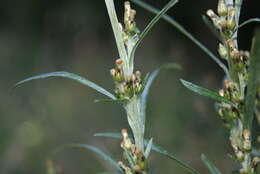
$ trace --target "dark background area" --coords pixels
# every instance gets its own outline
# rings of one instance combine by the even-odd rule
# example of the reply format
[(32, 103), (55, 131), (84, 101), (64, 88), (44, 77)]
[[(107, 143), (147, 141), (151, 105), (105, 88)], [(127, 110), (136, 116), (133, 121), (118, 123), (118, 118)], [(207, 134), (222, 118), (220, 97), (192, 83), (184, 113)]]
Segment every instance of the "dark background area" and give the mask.
[[(0, 69), (0, 174), (45, 174), (46, 170), (45, 164), (47, 159), (52, 159), (56, 165), (62, 168), (64, 174), (96, 173), (112, 169), (110, 166), (92, 152), (81, 150), (65, 150), (57, 153), (53, 152), (62, 145), (70, 143), (86, 143), (97, 146), (120, 161), (122, 151), (119, 147), (119, 141), (111, 139), (92, 137), (95, 132), (118, 132), (123, 128), (128, 128), (126, 116), (123, 110), (119, 105), (108, 103), (96, 103), (92, 101), (104, 97), (92, 90), (69, 80), (61, 79), (40, 80), (29, 83), (11, 93), (10, 90), (17, 81), (33, 75), (55, 71), (67, 71), (82, 75), (108, 89), (113, 90), (113, 84), (109, 72), (113, 65), (114, 60), (118, 58), (116, 47), (104, 1), (78, 0), (2, 0), (0, 4), (0, 56), (1, 60)], [(135, 60), (136, 68), (144, 73), (150, 72), (162, 64), (170, 62), (176, 62), (182, 65), (183, 70), (179, 72), (162, 72), (152, 87), (147, 108), (147, 126), (146, 138), (153, 137), (154, 142), (163, 146), (180, 158), (204, 173), (209, 173), (200, 160), (200, 155), (204, 153), (224, 172), (229, 172), (236, 166), (226, 154), (232, 152), (228, 142), (228, 133), (214, 110), (214, 101), (194, 94), (181, 86), (179, 79), (182, 78), (213, 90), (218, 90), (224, 75), (220, 68), (203, 52), (196, 46), (164, 21), (160, 21), (146, 38), (138, 49)], [(218, 42), (201, 20), (201, 16), (208, 9), (216, 9), (217, 1), (199, 1), (182, 0), (170, 10), (169, 15), (174, 17), (178, 21), (215, 53)], [(165, 174), (178, 173), (187, 173), (172, 161), (154, 152), (151, 156), (151, 165), (156, 172)], [(256, 0), (244, 2), (241, 21), (254, 17), (260, 17), (259, 8), (260, 2)], [(254, 28), (258, 25), (251, 24), (239, 30), (239, 45), (241, 49), (249, 49)], [(139, 7), (132, 5), (137, 11), (136, 21), (139, 28), (143, 29), (153, 16)], [(157, 1), (145, 0), (160, 9), (169, 1), (165, 0)], [(117, 0), (116, 3), (120, 20), (122, 21), (122, 9), (123, 1)]]

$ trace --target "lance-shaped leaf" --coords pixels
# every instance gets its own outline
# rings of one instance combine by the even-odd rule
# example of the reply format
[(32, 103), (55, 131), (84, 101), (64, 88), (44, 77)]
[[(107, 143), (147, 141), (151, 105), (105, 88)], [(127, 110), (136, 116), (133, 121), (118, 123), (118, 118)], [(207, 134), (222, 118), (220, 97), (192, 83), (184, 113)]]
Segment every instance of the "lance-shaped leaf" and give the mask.
[(142, 32), (140, 35), (138, 40), (134, 46), (131, 52), (130, 57), (130, 66), (133, 67), (134, 62), (134, 58), (135, 52), (137, 48), (141, 42), (144, 38), (149, 32), (153, 27), (166, 12), (178, 2), (178, 0), (170, 0), (163, 8), (162, 10), (158, 12), (158, 13), (151, 21)]
[(141, 95), (141, 116), (145, 124), (145, 120), (146, 112), (145, 114), (146, 108), (147, 99), (149, 92), (150, 88), (153, 82), (161, 70), (166, 69), (173, 69), (180, 70), (181, 68), (181, 66), (177, 64), (172, 63), (170, 64), (166, 64), (161, 66), (152, 72), (150, 76), (148, 76), (147, 80), (146, 80), (144, 85), (145, 85)]
[[(180, 160), (177, 158), (172, 154), (163, 148), (158, 145), (157, 145), (153, 143), (151, 149), (173, 160), (181, 167), (187, 170), (189, 173), (194, 174), (200, 174), (200, 172), (195, 169), (187, 164), (181, 160)], [(119, 133), (97, 133), (93, 136), (108, 137), (109, 137), (117, 139), (122, 139), (122, 135)], [(145, 146), (148, 146), (150, 144), (149, 141), (145, 140), (144, 142)]]
[(17, 83), (16, 83), (14, 87), (17, 87), (24, 83), (34, 80), (40, 79), (44, 79), (54, 77), (61, 77), (70, 79), (78, 82), (84, 85), (94, 89), (100, 93), (107, 96), (108, 97), (114, 100), (116, 100), (116, 97), (112, 94), (106, 90), (95, 83), (88, 80), (83, 77), (80, 76), (72, 73), (66, 72), (52, 72), (50, 73), (49, 73), (38, 75), (31, 77), (25, 79)]
[[(217, 56), (213, 54), (210, 50), (197, 39), (181, 25), (174, 19), (169, 16), (165, 14), (162, 16), (162, 20), (163, 19), (175, 28), (181, 33), (189, 39), (203, 51), (217, 63), (223, 70), (228, 77), (229, 75), (229, 73), (227, 68), (224, 63), (221, 62)], [(154, 14), (158, 14), (160, 11), (152, 6), (140, 0), (130, 0), (134, 3), (138, 5), (148, 11)]]
[(99, 102), (110, 103), (125, 103), (129, 101), (128, 99), (97, 99), (93, 101), (96, 103), (101, 103)]
[(219, 32), (215, 26), (214, 25), (212, 21), (210, 21), (208, 17), (204, 15), (202, 15), (202, 18), (204, 22), (206, 25), (210, 30), (219, 40), (220, 41), (222, 41), (222, 39)]
[(105, 0), (106, 5), (110, 20), (112, 27), (116, 42), (120, 58), (124, 61), (124, 65), (126, 65), (127, 66), (123, 66), (125, 73), (129, 74), (128, 63), (128, 56), (125, 47), (123, 39), (122, 27), (121, 29), (117, 16), (114, 4), (114, 0)]
[(255, 36), (252, 43), (251, 53), (249, 71), (249, 77), (247, 89), (245, 106), (244, 115), (245, 115), (244, 120), (244, 124), (246, 128), (250, 129), (251, 127), (254, 114), (255, 103), (257, 88), (259, 84), (260, 64), (260, 29), (259, 29), (255, 31)]
[(201, 156), (201, 159), (205, 165), (211, 173), (212, 174), (223, 174), (218, 170), (220, 169), (216, 168), (214, 164), (210, 161), (208, 159), (203, 153)]
[(62, 148), (78, 148), (82, 149), (89, 150), (96, 153), (104, 160), (108, 162), (109, 162), (109, 164), (116, 168), (116, 169), (122, 173), (122, 169), (119, 166), (116, 161), (111, 158), (113, 157), (111, 157), (107, 154), (98, 148), (94, 146), (86, 144), (68, 144), (70, 145), (66, 145)]
[(187, 88), (196, 93), (200, 94), (200, 95), (208, 97), (215, 100), (219, 102), (222, 102), (230, 104), (234, 106), (234, 104), (229, 100), (224, 97), (221, 96), (217, 93), (213, 91), (209, 90), (205, 88), (203, 88), (192, 83), (184, 80), (182, 78), (181, 80), (182, 84)]

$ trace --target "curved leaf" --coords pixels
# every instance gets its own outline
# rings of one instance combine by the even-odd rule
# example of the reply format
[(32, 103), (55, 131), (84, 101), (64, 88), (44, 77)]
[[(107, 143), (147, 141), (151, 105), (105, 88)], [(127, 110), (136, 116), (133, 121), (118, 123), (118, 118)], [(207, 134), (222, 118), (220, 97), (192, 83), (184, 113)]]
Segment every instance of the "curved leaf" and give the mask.
[(250, 19), (245, 21), (238, 26), (238, 28), (240, 28), (248, 24), (255, 22), (260, 22), (260, 18), (252, 18)]
[(102, 94), (105, 95), (110, 98), (114, 100), (116, 100), (116, 97), (112, 94), (106, 90), (95, 83), (88, 80), (78, 75), (72, 73), (66, 72), (52, 72), (50, 73), (49, 73), (38, 75), (31, 77), (25, 79), (17, 83), (16, 83), (14, 87), (17, 87), (24, 83), (28, 82), (33, 80), (42, 79), (53, 77), (61, 77), (71, 79), (76, 81), (84, 85), (96, 90), (97, 91)]
[(217, 93), (213, 91), (201, 87), (191, 83), (191, 82), (186, 81), (182, 79), (181, 80), (182, 84), (187, 88), (196, 93), (200, 94), (200, 95), (208, 97), (215, 100), (219, 102), (222, 102), (230, 104), (234, 106), (234, 104), (229, 100), (224, 97), (221, 96)]
[[(157, 145), (153, 143), (152, 144), (152, 145), (151, 149), (159, 153), (164, 155), (173, 160), (183, 168), (190, 172), (190, 173), (195, 174), (200, 174), (200, 172), (195, 169), (184, 162), (178, 159), (172, 154), (170, 153), (166, 150), (158, 145)], [(93, 136), (107, 137), (111, 137), (117, 139), (122, 139), (122, 135), (119, 133), (97, 133)], [(144, 142), (144, 143), (146, 147), (149, 143), (146, 139)]]
[(181, 66), (177, 64), (171, 63), (173, 64), (167, 64), (163, 65), (152, 72), (150, 76), (148, 76), (147, 80), (146, 80), (144, 88), (141, 95), (141, 116), (145, 124), (145, 118), (146, 112), (145, 114), (146, 108), (146, 106), (148, 94), (151, 86), (154, 80), (157, 76), (161, 70), (166, 69), (176, 69), (180, 70), (181, 68)]
[(122, 170), (118, 165), (116, 161), (112, 159), (109, 155), (102, 151), (98, 148), (94, 146), (86, 144), (71, 144), (69, 145), (64, 146), (66, 147), (75, 148), (79, 148), (89, 150), (96, 153), (101, 157), (102, 157), (102, 159), (108, 162), (114, 167), (121, 172), (122, 172)]
[(254, 114), (255, 103), (257, 88), (259, 84), (260, 64), (260, 29), (259, 29), (255, 32), (255, 36), (254, 39), (252, 43), (251, 53), (249, 71), (249, 76), (247, 89), (246, 96), (245, 100), (246, 100), (245, 104), (245, 108), (244, 113), (245, 114), (244, 123), (246, 128), (251, 128), (252, 123)]
[(216, 168), (214, 164), (208, 160), (206, 156), (203, 154), (201, 155), (201, 159), (205, 165), (211, 173), (212, 174), (223, 174), (218, 170), (220, 169)]
[[(229, 73), (227, 68), (225, 64), (221, 62), (217, 56), (215, 55), (205, 46), (198, 40), (189, 32), (181, 25), (175, 20), (169, 16), (167, 15), (163, 15), (162, 18), (163, 19), (173, 26), (175, 28), (181, 33), (189, 39), (203, 51), (217, 63), (223, 70), (228, 77), (229, 75)], [(134, 3), (138, 5), (148, 11), (154, 14), (158, 14), (160, 11), (152, 6), (140, 0), (130, 0)]]
[(153, 27), (166, 12), (178, 2), (178, 0), (170, 0), (163, 8), (163, 9), (156, 14), (156, 15), (146, 27), (142, 32), (140, 35), (138, 40), (134, 46), (131, 52), (130, 57), (130, 67), (133, 67), (134, 62), (134, 58), (135, 52), (137, 48), (141, 42), (144, 38), (149, 32)]

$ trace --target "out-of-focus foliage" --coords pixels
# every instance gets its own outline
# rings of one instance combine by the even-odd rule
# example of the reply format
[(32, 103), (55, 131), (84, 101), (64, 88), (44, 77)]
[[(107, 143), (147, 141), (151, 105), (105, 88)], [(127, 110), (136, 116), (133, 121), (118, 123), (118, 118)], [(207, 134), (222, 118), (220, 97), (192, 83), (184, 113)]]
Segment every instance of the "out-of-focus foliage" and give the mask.
[[(113, 67), (113, 63), (118, 57), (113, 36), (105, 6), (104, 1), (76, 0), (54, 0), (50, 1), (44, 0), (15, 0), (13, 1), (2, 1), (0, 9), (0, 70), (1, 74), (0, 101), (0, 173), (15, 174), (46, 174), (46, 161), (51, 158), (55, 166), (65, 174), (78, 173), (96, 173), (109, 170), (112, 168), (91, 152), (76, 150), (67, 150), (57, 153), (53, 153), (59, 146), (70, 143), (84, 143), (96, 145), (116, 159), (120, 159), (120, 150), (118, 141), (93, 137), (95, 132), (117, 132), (123, 128), (127, 128), (126, 116), (114, 103), (93, 103), (95, 99), (103, 97), (92, 90), (64, 79), (52, 79), (45, 81), (36, 81), (16, 90), (10, 95), (9, 90), (17, 81), (33, 75), (56, 71), (65, 71), (77, 73), (87, 77), (108, 89), (114, 89), (108, 70)], [(233, 164), (229, 158), (223, 156), (230, 150), (227, 144), (227, 135), (212, 105), (214, 101), (194, 95), (183, 88), (178, 79), (181, 77), (215, 90), (221, 85), (223, 72), (210, 58), (165, 22), (159, 22), (141, 45), (136, 54), (136, 68), (148, 73), (166, 62), (179, 62), (183, 68), (182, 72), (175, 74), (163, 72), (155, 82), (151, 89), (147, 105), (147, 137), (153, 137), (153, 141), (161, 145), (182, 159), (189, 162), (196, 168), (206, 174), (207, 170), (200, 161), (200, 154), (205, 153), (223, 173), (229, 170)], [(217, 40), (203, 23), (201, 16), (206, 9), (214, 8), (217, 1), (193, 1), (183, 0), (170, 11), (169, 15), (173, 16), (192, 33), (210, 48), (215, 49)], [(187, 173), (183, 169), (152, 152), (151, 160), (154, 170), (163, 173)], [(241, 49), (246, 49), (250, 48), (253, 29), (258, 24), (252, 23), (241, 29), (239, 35)], [(245, 21), (250, 17), (259, 17), (259, 1), (247, 1), (244, 6), (241, 21)], [(137, 6), (137, 25), (142, 29), (153, 16)], [(146, 0), (160, 9), (167, 0), (158, 1)], [(122, 12), (122, 2), (117, 1), (118, 12)]]

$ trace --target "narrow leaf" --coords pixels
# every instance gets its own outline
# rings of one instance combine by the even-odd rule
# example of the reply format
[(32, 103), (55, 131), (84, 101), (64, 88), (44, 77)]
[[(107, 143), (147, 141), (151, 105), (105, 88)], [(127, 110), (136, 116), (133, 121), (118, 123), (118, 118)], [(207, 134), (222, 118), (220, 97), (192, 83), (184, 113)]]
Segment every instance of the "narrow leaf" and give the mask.
[(16, 83), (14, 87), (17, 87), (24, 83), (34, 80), (40, 79), (44, 79), (52, 77), (61, 77), (71, 79), (76, 81), (84, 85), (94, 89), (100, 93), (107, 96), (108, 97), (114, 100), (117, 98), (112, 94), (106, 90), (95, 83), (88, 80), (78, 75), (72, 73), (66, 72), (52, 72), (50, 73), (49, 73), (38, 75), (31, 77), (28, 78), (17, 83)]
[(100, 173), (96, 173), (99, 174), (119, 174), (115, 172), (102, 172)]
[(192, 84), (192, 83), (181, 79), (182, 84), (187, 88), (196, 93), (200, 94), (200, 95), (208, 97), (217, 101), (220, 102), (229, 103), (227, 104), (235, 105), (232, 102), (224, 97), (221, 96), (217, 93), (213, 91), (209, 90), (205, 88), (203, 88), (194, 84)]
[(255, 31), (255, 36), (252, 43), (251, 54), (249, 70), (249, 78), (248, 82), (246, 98), (244, 116), (245, 114), (244, 123), (246, 128), (250, 129), (252, 124), (254, 113), (255, 103), (257, 88), (259, 84), (260, 63), (260, 29), (259, 29)]
[(141, 95), (141, 116), (145, 124), (145, 118), (146, 114), (145, 112), (146, 110), (146, 106), (148, 94), (151, 86), (153, 82), (161, 70), (166, 69), (175, 69), (180, 70), (181, 68), (181, 66), (177, 64), (171, 63), (172, 64), (167, 64), (163, 65), (152, 72), (150, 76), (147, 79), (145, 83), (145, 85)]
[(166, 12), (178, 2), (178, 0), (170, 0), (164, 7), (151, 21), (142, 32), (140, 35), (138, 40), (134, 46), (131, 52), (130, 57), (130, 66), (134, 67), (133, 66), (134, 62), (134, 58), (135, 52), (137, 48), (141, 42), (144, 38), (149, 32), (153, 27)]
[(123, 40), (122, 30), (119, 25), (120, 25), (118, 20), (114, 4), (114, 0), (105, 0), (106, 5), (110, 20), (112, 27), (116, 42), (120, 58), (125, 62), (129, 62), (127, 60), (127, 55), (125, 47)]
[(151, 138), (148, 143), (144, 154), (147, 159), (151, 151), (153, 143), (153, 138)]
[(108, 137), (118, 139), (122, 139), (123, 138), (121, 134), (119, 133), (95, 133), (94, 136), (101, 137)]
[(109, 103), (125, 103), (129, 101), (128, 99), (97, 99), (93, 101), (96, 103), (104, 102)]
[[(200, 172), (195, 169), (184, 162), (176, 158), (173, 154), (169, 153), (169, 152), (158, 145), (157, 145), (153, 143), (152, 144), (152, 148), (151, 146), (152, 150), (153, 150), (163, 155), (164, 155), (173, 160), (179, 165), (183, 168), (185, 169), (192, 174), (200, 174)], [(119, 133), (97, 133), (93, 136), (108, 137), (109, 137), (117, 139), (122, 139), (122, 135)], [(145, 139), (144, 143), (146, 147), (150, 143), (146, 140)]]
[(102, 159), (108, 162), (114, 167), (118, 170), (122, 172), (122, 170), (118, 165), (116, 161), (112, 159), (109, 155), (102, 151), (98, 148), (94, 146), (86, 144), (70, 144), (72, 145), (68, 145), (65, 147), (75, 148), (79, 148), (88, 150), (92, 151), (96, 153), (101, 157), (102, 157)]
[(208, 160), (206, 156), (203, 154), (201, 155), (201, 159), (210, 172), (212, 174), (223, 174), (218, 170), (220, 169), (216, 168), (214, 164)]
[[(228, 77), (229, 75), (228, 70), (225, 64), (221, 62), (217, 56), (215, 55), (205, 46), (189, 32), (181, 25), (174, 19), (167, 15), (163, 15), (162, 18), (175, 28), (181, 33), (189, 39), (203, 51), (217, 63), (223, 70)], [(134, 3), (138, 5), (148, 11), (154, 14), (158, 14), (160, 11), (152, 6), (140, 0), (130, 0)]]
[(255, 22), (260, 22), (260, 18), (252, 18), (250, 19), (245, 21), (238, 26), (238, 28), (240, 28), (248, 24)]
[(210, 21), (208, 17), (204, 15), (202, 15), (202, 18), (204, 22), (206, 25), (215, 36), (221, 41), (222, 41), (221, 37), (218, 31), (212, 22), (213, 21)]

